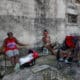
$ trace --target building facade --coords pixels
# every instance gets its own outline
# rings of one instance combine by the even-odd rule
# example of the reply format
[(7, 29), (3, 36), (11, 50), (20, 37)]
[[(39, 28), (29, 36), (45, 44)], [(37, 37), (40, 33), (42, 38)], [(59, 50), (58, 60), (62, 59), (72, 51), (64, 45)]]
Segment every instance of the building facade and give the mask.
[(6, 33), (10, 31), (12, 31), (17, 38), (22, 42), (31, 44), (31, 46), (36, 46), (34, 45), (41, 46), (40, 43), (41, 45), (42, 32), (45, 28), (46, 29), (49, 31), (51, 38), (52, 42), (54, 42), (56, 41), (60, 43), (63, 41), (66, 35), (72, 34), (77, 33), (75, 34), (80, 34), (79, 30), (80, 30), (80, 0), (0, 0), (0, 38), (1, 36), (0, 41), (0, 46), (1, 44), (2, 43), (4, 38), (6, 37)]
[(61, 1), (57, 0), (56, 1), (57, 5), (56, 8), (57, 6), (56, 11), (57, 11), (56, 14), (57, 12), (56, 18), (56, 22), (57, 22), (56, 26), (57, 28), (56, 32), (57, 36), (56, 34), (57, 37), (55, 39), (59, 42), (61, 43), (64, 39), (66, 35), (74, 34), (79, 35), (80, 35), (80, 30), (79, 32), (80, 28), (80, 9), (79, 11), (80, 7), (80, 2), (77, 1), (79, 0), (59, 0)]

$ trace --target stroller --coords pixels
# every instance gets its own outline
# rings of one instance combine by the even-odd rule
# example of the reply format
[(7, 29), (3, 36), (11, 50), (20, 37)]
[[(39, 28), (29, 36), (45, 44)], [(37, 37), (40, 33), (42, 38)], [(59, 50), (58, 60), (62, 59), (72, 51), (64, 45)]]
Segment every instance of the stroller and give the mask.
[(27, 67), (35, 65), (35, 61), (39, 56), (38, 52), (35, 51), (30, 49), (28, 52), (28, 55), (24, 56), (26, 57), (21, 57), (19, 60), (21, 69), (22, 68)]

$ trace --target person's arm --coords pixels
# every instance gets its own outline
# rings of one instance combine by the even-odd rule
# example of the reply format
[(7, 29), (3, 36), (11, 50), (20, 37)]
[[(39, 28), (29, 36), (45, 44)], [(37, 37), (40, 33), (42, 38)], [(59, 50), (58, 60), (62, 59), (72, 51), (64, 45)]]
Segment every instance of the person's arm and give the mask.
[(15, 37), (16, 43), (17, 44), (20, 46), (28, 46), (30, 44), (26, 44), (20, 43)]
[(51, 39), (49, 35), (49, 43), (51, 43)]

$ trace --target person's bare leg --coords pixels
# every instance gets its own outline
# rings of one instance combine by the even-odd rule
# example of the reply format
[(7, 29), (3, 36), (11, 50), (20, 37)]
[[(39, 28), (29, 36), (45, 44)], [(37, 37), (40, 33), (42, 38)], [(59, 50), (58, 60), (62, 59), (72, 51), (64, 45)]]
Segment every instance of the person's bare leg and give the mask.
[(18, 55), (15, 55), (15, 62), (16, 64), (14, 68), (14, 69), (17, 73), (20, 69), (19, 57)]
[(54, 55), (54, 51), (52, 47), (49, 45), (46, 46), (46, 47), (52, 54), (53, 55)]
[(70, 59), (68, 58), (71, 57), (71, 50), (69, 48), (67, 51), (67, 55), (66, 59)]
[(15, 58), (15, 63), (19, 63), (19, 55), (16, 55)]
[(64, 56), (64, 52), (61, 50), (60, 49), (59, 57), (59, 61), (63, 61), (64, 59), (62, 58), (64, 58), (63, 54)]
[(13, 56), (14, 57), (10, 57), (10, 60), (13, 65), (15, 65), (15, 57)]

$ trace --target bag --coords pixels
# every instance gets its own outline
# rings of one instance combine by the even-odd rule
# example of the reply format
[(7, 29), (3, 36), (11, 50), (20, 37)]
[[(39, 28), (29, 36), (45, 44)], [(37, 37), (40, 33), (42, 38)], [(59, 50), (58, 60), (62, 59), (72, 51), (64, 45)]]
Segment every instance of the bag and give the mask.
[(33, 55), (34, 59), (37, 59), (39, 56), (38, 52), (37, 52), (33, 50)]
[(22, 65), (29, 62), (34, 59), (33, 54), (28, 54), (28, 55), (19, 59), (20, 65)]
[(73, 36), (66, 36), (66, 45), (70, 48), (74, 48), (75, 46), (74, 42), (73, 41)]

